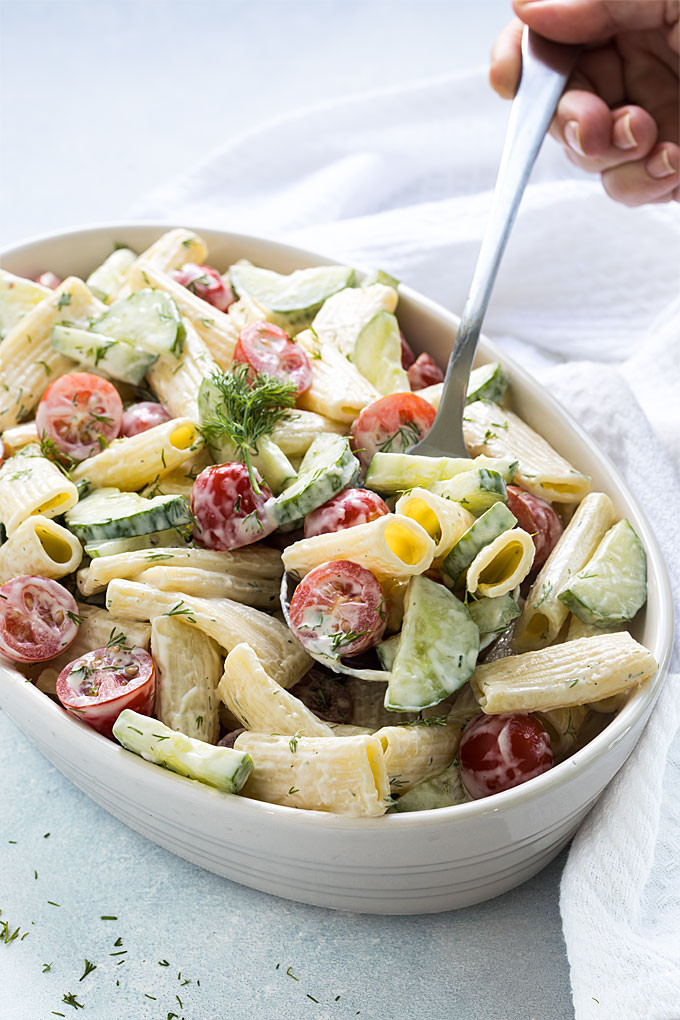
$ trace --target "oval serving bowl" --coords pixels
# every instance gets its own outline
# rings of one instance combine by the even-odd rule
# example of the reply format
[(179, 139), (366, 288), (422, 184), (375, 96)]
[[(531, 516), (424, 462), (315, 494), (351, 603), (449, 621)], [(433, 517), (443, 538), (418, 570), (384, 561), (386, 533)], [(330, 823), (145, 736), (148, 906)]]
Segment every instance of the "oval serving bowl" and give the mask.
[[(68, 715), (8, 665), (0, 667), (0, 704), (49, 761), (100, 805), (144, 836), (195, 864), (247, 886), (298, 901), (331, 908), (381, 914), (435, 912), (468, 906), (505, 892), (533, 876), (559, 852), (635, 746), (660, 690), (670, 657), (673, 625), (670, 585), (659, 548), (644, 515), (610, 461), (542, 387), (487, 340), (481, 340), (477, 364), (499, 359), (510, 377), (513, 407), (565, 457), (593, 478), (593, 487), (611, 495), (618, 515), (629, 517), (648, 553), (648, 604), (635, 621), (631, 633), (651, 650), (661, 667), (653, 680), (633, 694), (624, 708), (588, 745), (550, 771), (524, 785), (483, 800), (452, 807), (372, 819), (354, 819), (264, 803), (222, 793), (149, 764)], [(33, 240), (0, 253), (0, 266), (20, 275), (32, 276), (45, 269), (84, 277), (110, 253), (116, 241), (141, 252), (170, 225), (123, 224), (76, 230)], [(197, 228), (208, 244), (210, 262), (221, 269), (240, 257), (281, 272), (332, 262), (329, 258), (264, 239)], [(398, 313), (402, 327), (417, 351), (426, 350), (445, 365), (458, 324), (456, 316), (402, 285)]]

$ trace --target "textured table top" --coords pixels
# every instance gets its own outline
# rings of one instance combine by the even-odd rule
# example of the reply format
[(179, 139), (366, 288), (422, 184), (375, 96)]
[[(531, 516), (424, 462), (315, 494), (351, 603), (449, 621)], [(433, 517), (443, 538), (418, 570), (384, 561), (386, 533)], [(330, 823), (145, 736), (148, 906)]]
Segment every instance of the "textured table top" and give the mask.
[[(146, 841), (100, 809), (51, 767), (6, 717), (0, 713), (1, 824), (0, 828), (0, 940), (4, 920), (19, 936), (0, 947), (0, 1018), (34, 1020), (81, 1014), (70, 995), (85, 1007), (81, 1015), (102, 1020), (168, 1019), (210, 1020), (360, 1017), (364, 1020), (459, 1018), (474, 1020), (568, 1020), (573, 1014), (557, 900), (563, 855), (539, 876), (503, 897), (463, 911), (422, 917), (384, 918), (331, 912), (267, 896), (206, 873)], [(0, 174), (0, 245), (68, 226), (120, 219), (144, 192), (187, 168), (236, 131), (309, 103), (485, 63), (492, 38), (510, 14), (505, 0), (472, 5), (460, 0), (196, 0), (192, 3), (64, 0), (0, 2), (0, 86), (3, 96)], [(96, 967), (81, 980), (87, 959)]]

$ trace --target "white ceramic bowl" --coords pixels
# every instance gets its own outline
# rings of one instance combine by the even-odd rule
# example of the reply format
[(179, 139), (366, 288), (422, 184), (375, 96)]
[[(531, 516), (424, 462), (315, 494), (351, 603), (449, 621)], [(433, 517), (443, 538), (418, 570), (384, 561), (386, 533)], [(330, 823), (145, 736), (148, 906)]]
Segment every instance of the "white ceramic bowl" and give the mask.
[[(621, 712), (590, 744), (552, 770), (522, 786), (484, 800), (443, 809), (364, 820), (296, 810), (224, 794), (161, 769), (122, 749), (71, 717), (10, 668), (0, 667), (0, 704), (52, 763), (98, 803), (146, 837), (204, 868), (254, 888), (314, 905), (379, 914), (434, 912), (467, 906), (503, 893), (534, 875), (561, 850), (599, 795), (630, 754), (646, 722), (662, 684), (670, 654), (673, 625), (669, 580), (656, 541), (642, 512), (611, 463), (557, 403), (517, 365), (485, 341), (480, 345), (479, 362), (501, 359), (511, 379), (514, 407), (569, 460), (593, 477), (593, 486), (610, 494), (620, 515), (630, 518), (648, 553), (649, 596), (646, 610), (635, 620), (633, 635), (651, 649), (661, 667), (654, 680), (634, 694)], [(0, 264), (16, 274), (31, 276), (42, 270), (86, 276), (120, 241), (142, 251), (168, 227), (137, 224), (82, 229), (31, 241), (0, 254)], [(221, 268), (240, 257), (283, 272), (332, 260), (265, 240), (202, 229), (212, 263)], [(428, 350), (444, 365), (456, 330), (457, 317), (403, 286), (399, 308), (400, 323), (417, 349)]]

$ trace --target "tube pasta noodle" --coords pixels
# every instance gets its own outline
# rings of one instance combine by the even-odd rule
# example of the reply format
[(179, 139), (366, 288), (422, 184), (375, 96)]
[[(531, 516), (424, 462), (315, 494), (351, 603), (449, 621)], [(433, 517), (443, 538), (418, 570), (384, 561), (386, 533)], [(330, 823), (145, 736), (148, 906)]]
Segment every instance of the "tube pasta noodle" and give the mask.
[(461, 536), (474, 522), (475, 518), (457, 502), (443, 498), (423, 488), (417, 487), (400, 497), (395, 506), (395, 512), (411, 518), (423, 527), (435, 543), (434, 555), (436, 560), (442, 560)]
[(467, 572), (467, 588), (470, 593), (478, 593), (483, 596), (496, 597), (504, 595), (512, 591), (530, 572), (535, 553), (535, 548), (531, 536), (524, 530), (516, 528), (500, 534), (479, 552), (470, 565)]
[(203, 446), (192, 454), (179, 466), (156, 478), (142, 490), (141, 495), (151, 498), (158, 495), (171, 494), (184, 496), (189, 503), (194, 481), (198, 475), (204, 468), (211, 466), (213, 462), (206, 448)]
[(8, 537), (31, 515), (38, 514), (50, 518), (63, 514), (77, 503), (78, 497), (76, 486), (49, 460), (42, 456), (38, 445), (29, 445), (6, 461), (0, 468), (0, 520), (4, 523)]
[(658, 667), (653, 655), (626, 632), (570, 641), (540, 650), (509, 657), (478, 666), (471, 680), (471, 686), (482, 709), (487, 714), (501, 714), (509, 712), (536, 712), (587, 704), (621, 693), (641, 684), (653, 676)]
[(12, 456), (28, 445), (38, 443), (39, 439), (36, 425), (34, 421), (30, 421), (5, 430), (2, 434), (2, 441), (5, 457)]
[(285, 569), (303, 576), (315, 567), (330, 560), (349, 559), (371, 570), (380, 579), (401, 579), (421, 573), (431, 565), (433, 559), (435, 544), (425, 530), (415, 521), (399, 514), (388, 514), (364, 524), (329, 534), (324, 534), (301, 540), (288, 547), (282, 555)]
[(379, 398), (380, 394), (335, 347), (328, 345), (320, 347), (312, 331), (304, 331), (297, 335), (297, 340), (309, 355), (313, 378), (310, 388), (299, 397), (297, 403), (303, 409), (316, 412), (343, 423), (351, 424), (365, 406)]
[(183, 620), (212, 637), (228, 652), (244, 640), (252, 647), (269, 675), (284, 687), (291, 687), (309, 670), (312, 661), (295, 640), (285, 625), (258, 610), (227, 599), (206, 599), (183, 595), (178, 592), (165, 592), (147, 585), (125, 580), (112, 580), (108, 587), (106, 599), (109, 610), (125, 618), (152, 620), (161, 615), (181, 615)]
[(52, 346), (50, 337), (55, 324), (66, 320), (71, 325), (87, 327), (91, 318), (101, 315), (107, 307), (95, 298), (84, 283), (76, 277), (68, 277), (61, 285), (23, 317), (0, 343), (0, 376), (3, 386), (0, 392), (0, 431), (16, 425), (33, 411), (50, 382), (74, 368), (74, 362), (58, 353)]
[(320, 343), (333, 346), (346, 358), (352, 358), (356, 340), (363, 327), (380, 311), (395, 313), (398, 301), (398, 294), (395, 288), (377, 283), (367, 287), (343, 289), (327, 299), (313, 320), (312, 328)]
[(176, 419), (186, 417), (197, 423), (200, 421), (197, 400), (198, 390), (203, 379), (219, 368), (206, 346), (197, 334), (190, 323), (185, 322), (186, 336), (183, 351), (178, 357), (171, 353), (161, 354), (149, 370), (146, 378), (159, 399)]
[(224, 666), (224, 673), (219, 683), (217, 691), (221, 700), (245, 728), (256, 732), (311, 737), (332, 737), (333, 733), (330, 727), (311, 712), (304, 703), (280, 686), (263, 668), (250, 645), (241, 642), (227, 655)]
[(115, 439), (106, 449), (82, 462), (71, 473), (75, 483), (85, 479), (96, 488), (112, 487), (130, 491), (136, 490), (177, 467), (188, 459), (202, 441), (194, 424), (189, 418), (175, 418), (128, 438)]
[(487, 401), (475, 401), (466, 407), (463, 422), (464, 437), (466, 445), (473, 455), (484, 454), (494, 457), (503, 457), (511, 454), (519, 462), (516, 474), (516, 483), (536, 495), (552, 502), (577, 503), (588, 493), (590, 485), (589, 477), (577, 471), (551, 447), (549, 443), (513, 413)]
[(382, 816), (390, 803), (389, 778), (380, 741), (374, 735), (350, 736), (340, 739), (335, 737), (273, 736), (249, 732), (238, 735), (234, 746), (252, 757), (255, 769), (241, 792), (247, 797), (289, 806), (353, 816)]
[(524, 650), (540, 648), (555, 640), (568, 615), (567, 607), (556, 598), (564, 585), (590, 559), (600, 541), (613, 522), (613, 504), (606, 494), (594, 492), (584, 498), (538, 575), (531, 588), (524, 607), (515, 627), (514, 644), (517, 649)]
[(375, 736), (381, 741), (392, 792), (398, 794), (404, 792), (425, 779), (438, 775), (451, 764), (459, 744), (462, 728), (456, 721), (446, 721), (443, 725), (438, 723), (417, 722), (409, 726), (386, 726), (376, 731)]
[(24, 520), (0, 548), (0, 584), (16, 576), (32, 574), (54, 579), (59, 579), (76, 570), (82, 559), (82, 546), (72, 533), (54, 521), (40, 514), (34, 514)]
[(278, 606), (280, 585), (279, 581), (271, 579), (250, 580), (245, 577), (230, 575), (188, 566), (151, 566), (134, 577), (141, 583), (145, 583), (162, 590), (179, 592), (183, 594), (199, 596), (205, 598), (226, 598), (247, 605), (270, 609)]
[(128, 296), (132, 293), (134, 285), (141, 279), (142, 283), (134, 289), (149, 285), (144, 282), (143, 273), (150, 268), (166, 273), (187, 263), (203, 264), (207, 256), (207, 246), (201, 237), (192, 231), (182, 228), (178, 228), (166, 232), (137, 258), (128, 271), (125, 285), (118, 296), (123, 297)]
[(271, 434), (271, 439), (287, 457), (302, 457), (318, 434), (324, 433), (346, 434), (347, 429), (342, 422), (335, 421), (325, 415), (314, 412), (295, 409), (285, 418), (275, 426)]
[(181, 618), (162, 616), (153, 620), (151, 626), (151, 650), (157, 672), (157, 695), (156, 714), (159, 720), (171, 728), (191, 737), (215, 744), (219, 737), (219, 722), (217, 688), (222, 672), (222, 656), (219, 646), (212, 638), (183, 622)]
[(147, 569), (160, 564), (186, 567), (252, 579), (278, 581), (283, 571), (280, 553), (274, 549), (255, 545), (229, 552), (196, 548), (176, 547), (162, 547), (122, 553), (93, 559), (87, 569), (79, 571), (78, 584), (81, 594), (88, 596), (105, 589), (109, 582), (117, 578), (132, 579)]

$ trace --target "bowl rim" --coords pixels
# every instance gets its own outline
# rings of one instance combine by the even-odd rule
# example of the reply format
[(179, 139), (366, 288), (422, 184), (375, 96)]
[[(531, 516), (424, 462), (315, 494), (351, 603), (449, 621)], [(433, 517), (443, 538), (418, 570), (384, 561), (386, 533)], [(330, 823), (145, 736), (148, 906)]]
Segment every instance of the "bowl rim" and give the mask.
[[(412, 812), (387, 814), (377, 818), (352, 817), (268, 803), (241, 796), (220, 797), (220, 803), (228, 805), (224, 810), (246, 812), (255, 818), (270, 815), (295, 824), (321, 826), (365, 832), (390, 827), (437, 826), (498, 813), (505, 809), (527, 804), (580, 776), (623, 739), (645, 714), (651, 711), (663, 685), (672, 653), (674, 628), (674, 612), (670, 581), (661, 549), (644, 512), (615, 465), (563, 406), (520, 364), (483, 336), (481, 349), (508, 366), (512, 374), (540, 401), (547, 403), (552, 418), (577, 435), (595, 459), (604, 464), (615, 479), (625, 497), (636, 509), (642, 525), (642, 539), (654, 568), (659, 591), (658, 671), (648, 683), (637, 689), (619, 712), (588, 744), (548, 771), (526, 783), (493, 795), (461, 804)], [(118, 754), (118, 765), (134, 775), (140, 766), (147, 768), (149, 781), (176, 781), (189, 792), (188, 782), (197, 797), (206, 796), (211, 802), (211, 812), (217, 809), (216, 795), (222, 792), (199, 782), (163, 770), (102, 737), (84, 723), (74, 718), (48, 697), (41, 698), (35, 705), (47, 723), (56, 723), (57, 717), (71, 727), (74, 741), (80, 727), (82, 740), (97, 741), (92, 750), (110, 755), (111, 765)], [(0, 248), (0, 264), (7, 258), (16, 258), (25, 249), (55, 241), (75, 241), (83, 237), (145, 229), (159, 234), (177, 226), (174, 220), (128, 220), (120, 222), (90, 224), (31, 237)], [(198, 234), (218, 236), (229, 244), (264, 245), (303, 263), (329, 264), (334, 261), (331, 256), (289, 244), (284, 240), (217, 229), (208, 225), (182, 225)], [(459, 316), (404, 283), (400, 283), (400, 292), (414, 307), (456, 328)], [(13, 668), (0, 660), (0, 674), (16, 685), (27, 685), (40, 695), (40, 691)]]

